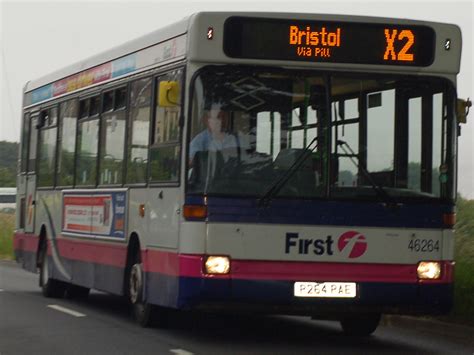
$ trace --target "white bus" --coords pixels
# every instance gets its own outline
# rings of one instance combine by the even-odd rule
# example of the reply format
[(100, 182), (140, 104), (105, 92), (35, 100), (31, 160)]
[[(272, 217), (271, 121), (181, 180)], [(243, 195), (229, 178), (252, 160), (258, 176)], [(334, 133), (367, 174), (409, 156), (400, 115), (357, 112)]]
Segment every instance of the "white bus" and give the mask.
[(14, 244), (17, 259), (27, 271), (40, 271), (40, 285), (45, 296), (86, 295), (91, 288), (128, 297), (139, 323), (147, 326), (153, 317), (163, 326), (171, 309), (221, 310), (304, 315), (340, 321), (344, 332), (366, 336), (376, 330), (381, 314), (433, 314), (449, 312), (453, 299), (453, 226), (455, 222), (457, 122), (456, 109), (456, 76), (460, 68), (461, 32), (455, 25), (397, 19), (290, 13), (220, 13), (204, 12), (26, 84), (24, 91), (22, 137), (18, 181), (18, 210)]
[(12, 213), (15, 211), (16, 205), (16, 188), (7, 188), (3, 187), (5, 188), (0, 188), (0, 213)]

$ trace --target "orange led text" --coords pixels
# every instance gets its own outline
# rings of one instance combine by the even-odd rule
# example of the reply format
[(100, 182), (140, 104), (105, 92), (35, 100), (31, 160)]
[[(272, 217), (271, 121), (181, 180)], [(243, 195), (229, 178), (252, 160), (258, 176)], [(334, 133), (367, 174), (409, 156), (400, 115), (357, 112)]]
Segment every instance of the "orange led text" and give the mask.
[[(386, 42), (386, 49), (384, 53), (383, 59), (389, 61), (414, 61), (414, 55), (409, 52), (415, 41), (415, 36), (411, 30), (401, 30), (399, 33), (397, 29), (391, 30), (386, 28), (384, 31)], [(406, 40), (406, 41), (400, 51), (397, 54), (395, 47), (395, 42), (398, 41), (398, 42)]]
[(313, 29), (309, 26), (302, 28), (293, 25), (289, 27), (289, 44), (297, 46), (296, 49), (296, 54), (301, 57), (324, 57), (328, 58), (331, 57), (331, 47), (340, 47), (341, 43), (341, 29), (337, 27), (336, 31), (328, 31), (326, 27), (322, 27), (319, 29)]

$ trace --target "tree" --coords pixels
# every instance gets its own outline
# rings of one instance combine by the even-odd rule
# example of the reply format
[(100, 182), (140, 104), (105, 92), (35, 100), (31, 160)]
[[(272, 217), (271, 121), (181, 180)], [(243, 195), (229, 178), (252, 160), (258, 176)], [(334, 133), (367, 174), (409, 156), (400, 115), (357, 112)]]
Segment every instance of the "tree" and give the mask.
[(17, 168), (18, 148), (19, 144), (10, 142), (0, 141), (0, 187), (16, 187), (16, 172)]

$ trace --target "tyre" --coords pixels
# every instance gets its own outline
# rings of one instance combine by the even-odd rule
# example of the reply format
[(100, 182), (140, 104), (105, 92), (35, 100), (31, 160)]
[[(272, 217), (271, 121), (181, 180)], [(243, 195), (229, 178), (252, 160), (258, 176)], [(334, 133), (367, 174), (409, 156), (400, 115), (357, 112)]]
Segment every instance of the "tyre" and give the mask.
[(144, 274), (141, 259), (140, 250), (138, 249), (135, 254), (129, 267), (128, 276), (128, 288), (127, 292), (129, 301), (131, 303), (133, 315), (138, 324), (139, 324), (143, 327), (147, 327), (153, 325), (160, 327), (165, 327), (167, 323), (167, 313), (165, 309), (148, 303), (144, 300)]
[(370, 336), (377, 328), (380, 322), (381, 316), (380, 314), (368, 314), (362, 315), (352, 316), (341, 320), (340, 323), (343, 330), (346, 335), (355, 336)]
[(40, 269), (39, 284), (42, 290), (43, 296), (50, 298), (58, 298), (63, 297), (66, 288), (66, 284), (58, 280), (50, 278), (49, 271), (49, 259), (47, 253), (47, 242), (44, 242), (41, 248), (40, 255)]

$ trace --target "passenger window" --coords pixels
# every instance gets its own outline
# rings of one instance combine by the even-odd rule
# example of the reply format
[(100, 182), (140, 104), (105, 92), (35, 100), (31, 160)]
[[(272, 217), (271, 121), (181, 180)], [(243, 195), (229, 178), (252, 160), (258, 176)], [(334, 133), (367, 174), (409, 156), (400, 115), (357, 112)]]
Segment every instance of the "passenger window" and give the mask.
[(90, 99), (90, 116), (98, 115), (99, 114), (100, 106), (100, 96), (95, 96)]
[(59, 122), (60, 126), (59, 133), (59, 147), (58, 151), (57, 178), (57, 186), (72, 186), (74, 183), (74, 163), (76, 143), (76, 139), (78, 100), (70, 100), (61, 104), (59, 112), (60, 116)]
[(21, 172), (25, 172), (27, 171), (28, 159), (28, 145), (29, 141), (30, 123), (30, 117), (29, 113), (28, 113), (24, 115), (22, 132), (23, 132), (22, 138), (21, 153)]
[[(180, 142), (180, 120), (181, 108), (180, 95), (175, 94), (182, 86), (182, 70), (178, 69), (161, 76), (156, 79), (156, 102), (154, 122), (154, 131), (152, 145), (150, 149), (151, 168), (150, 169), (151, 175), (150, 180), (154, 182), (178, 182), (179, 172)], [(174, 91), (173, 95), (170, 93), (160, 92), (160, 82), (166, 82), (171, 84), (168, 86), (162, 85), (161, 90), (168, 90), (168, 87)], [(160, 105), (160, 94), (162, 99), (166, 97), (168, 102)], [(174, 98), (170, 99), (171, 95)]]
[(34, 115), (36, 116), (32, 116), (30, 123), (30, 135), (29, 140), (28, 163), (28, 172), (35, 172), (36, 170), (36, 154), (37, 146), (38, 130), (37, 125), (38, 127), (38, 115)]
[(100, 161), (99, 184), (104, 185), (113, 185), (122, 184), (123, 178), (123, 161), (125, 145), (125, 138), (126, 118), (124, 109), (126, 104), (126, 98), (127, 88), (123, 87), (105, 93), (103, 98), (104, 102), (104, 112), (101, 118), (102, 125), (101, 129), (100, 150)]
[(128, 150), (127, 183), (135, 184), (136, 183), (146, 183), (147, 179), (147, 172), (149, 137), (151, 110), (152, 86), (152, 78), (146, 78), (135, 81), (131, 85), (130, 96), (129, 100), (130, 104), (130, 117), (129, 121)]
[(99, 117), (91, 115), (90, 107), (91, 99), (89, 98), (81, 101), (80, 106), (80, 110), (87, 107), (88, 113), (86, 117), (84, 112), (81, 113), (81, 117), (79, 121), (77, 139), (78, 140), (77, 151), (76, 171), (75, 180), (77, 186), (90, 186), (96, 184), (97, 174), (98, 143), (99, 141)]
[(103, 94), (103, 105), (102, 112), (107, 112), (112, 110), (114, 106), (114, 91), (110, 91)]
[(125, 87), (123, 88), (122, 88), (115, 90), (115, 100), (114, 109), (116, 110), (121, 109), (126, 107), (126, 97), (127, 91)]
[(55, 183), (55, 160), (56, 152), (57, 130), (56, 124), (57, 120), (57, 109), (55, 108), (43, 110), (40, 114), (40, 124), (41, 126), (39, 136), (38, 169), (38, 187), (53, 187)]

